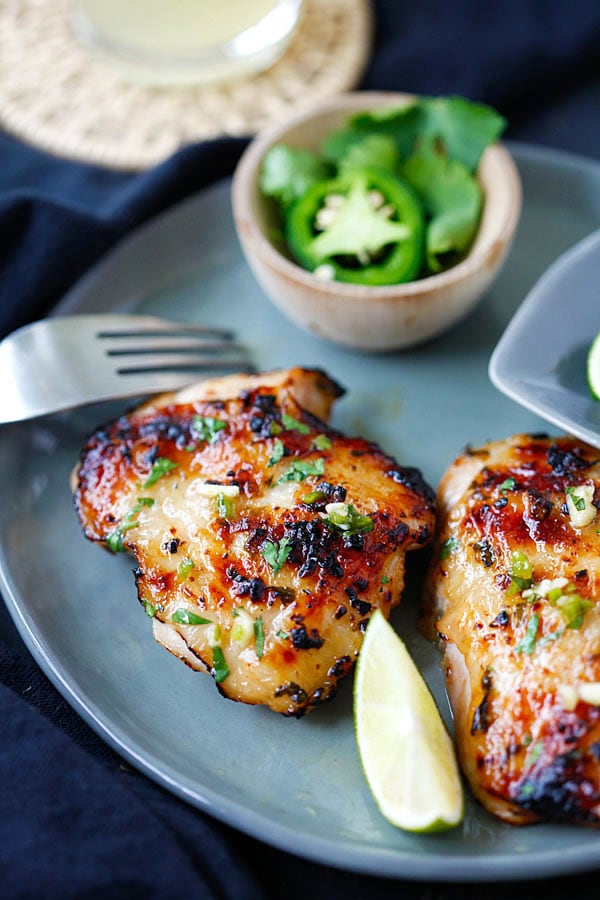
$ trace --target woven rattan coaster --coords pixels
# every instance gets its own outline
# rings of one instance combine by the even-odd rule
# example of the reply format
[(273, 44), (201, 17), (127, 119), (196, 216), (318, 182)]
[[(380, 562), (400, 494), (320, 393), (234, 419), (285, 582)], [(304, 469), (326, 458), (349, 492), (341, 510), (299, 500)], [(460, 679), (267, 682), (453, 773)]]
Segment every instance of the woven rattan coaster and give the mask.
[(300, 25), (283, 57), (266, 72), (222, 85), (155, 88), (126, 82), (104, 62), (93, 58), (72, 33), (67, 18), (67, 0), (8, 0), (0, 3), (0, 126), (31, 144), (58, 155), (124, 170), (140, 170), (158, 163), (185, 144), (224, 135), (250, 136), (265, 126), (335, 94), (355, 87), (365, 69), (371, 48), (372, 22), (369, 0), (307, 0)]

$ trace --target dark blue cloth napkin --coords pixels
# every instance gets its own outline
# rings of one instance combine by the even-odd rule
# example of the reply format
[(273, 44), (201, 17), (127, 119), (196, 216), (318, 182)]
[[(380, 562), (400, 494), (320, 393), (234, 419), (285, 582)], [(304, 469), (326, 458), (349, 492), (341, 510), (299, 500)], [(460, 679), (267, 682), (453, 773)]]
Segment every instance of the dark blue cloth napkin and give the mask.
[[(596, 891), (597, 872), (542, 882), (504, 885), (426, 884), (364, 876), (312, 863), (264, 845), (201, 814), (130, 768), (79, 718), (36, 666), (0, 603), (0, 896), (8, 898), (237, 898), (347, 898), (449, 900), (530, 896), (535, 890), (554, 900), (575, 892), (587, 896)], [(359, 88), (401, 90), (427, 94), (456, 93), (494, 105), (509, 121), (508, 137), (600, 158), (600, 4), (595, 0), (568, 4), (561, 0), (508, 0), (498, 3), (475, 0), (423, 0), (413, 3), (378, 0), (374, 6), (376, 31), (372, 59)], [(49, 156), (0, 132), (0, 336), (47, 313), (73, 283), (118, 240), (141, 223), (220, 178), (231, 174), (246, 140), (224, 139), (187, 147), (157, 167), (141, 174), (111, 171)]]

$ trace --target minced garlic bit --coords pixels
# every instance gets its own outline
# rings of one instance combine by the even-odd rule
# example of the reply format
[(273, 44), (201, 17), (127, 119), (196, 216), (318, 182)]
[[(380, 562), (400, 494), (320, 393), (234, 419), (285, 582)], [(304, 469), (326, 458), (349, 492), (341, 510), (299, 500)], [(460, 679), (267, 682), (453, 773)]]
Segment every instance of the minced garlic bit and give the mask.
[(221, 646), (221, 629), (219, 624), (214, 623), (207, 627), (205, 633), (205, 637), (208, 644), (212, 648)]
[(232, 614), (234, 618), (234, 623), (231, 632), (231, 638), (243, 647), (247, 645), (254, 636), (254, 620), (250, 614), (242, 607), (238, 607), (233, 610)]
[(600, 706), (600, 682), (591, 682), (578, 685), (578, 692), (580, 697), (584, 702), (594, 706)]
[(554, 579), (544, 579), (539, 584), (535, 584), (530, 588), (522, 591), (523, 598), (526, 599), (536, 596), (537, 597), (545, 597), (552, 591), (561, 590), (569, 584), (567, 577), (558, 577)]
[(586, 484), (567, 488), (566, 493), (566, 499), (568, 511), (572, 525), (576, 528), (582, 528), (591, 523), (595, 518), (597, 514), (597, 510), (593, 503), (595, 489), (594, 485)]
[(576, 685), (559, 684), (557, 687), (557, 692), (562, 700), (563, 706), (567, 711), (573, 711), (576, 707), (579, 701), (595, 706), (600, 706), (600, 682), (589, 682)]
[(336, 502), (334, 503), (330, 503), (325, 506), (325, 510), (327, 515), (331, 516), (337, 514), (344, 516), (348, 516), (348, 504), (343, 502)]
[(577, 690), (573, 685), (559, 684), (557, 687), (557, 692), (561, 699), (564, 709), (568, 711), (572, 711), (576, 708), (579, 698)]
[(226, 497), (235, 497), (240, 495), (240, 486), (232, 484), (226, 485), (208, 483), (197, 479), (188, 487), (188, 492), (211, 499), (216, 498), (220, 493)]

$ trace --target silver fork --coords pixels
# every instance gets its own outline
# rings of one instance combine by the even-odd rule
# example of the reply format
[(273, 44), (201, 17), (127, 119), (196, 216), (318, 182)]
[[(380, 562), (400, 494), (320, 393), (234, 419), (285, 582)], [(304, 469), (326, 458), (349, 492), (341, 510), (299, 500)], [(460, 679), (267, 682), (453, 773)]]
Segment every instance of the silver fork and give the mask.
[(112, 314), (86, 315), (82, 314), (47, 318), (16, 330), (0, 342), (0, 424), (24, 420), (105, 400), (146, 395), (177, 389), (212, 373), (253, 372), (246, 349), (235, 341), (233, 333), (225, 329), (189, 325), (151, 316)]

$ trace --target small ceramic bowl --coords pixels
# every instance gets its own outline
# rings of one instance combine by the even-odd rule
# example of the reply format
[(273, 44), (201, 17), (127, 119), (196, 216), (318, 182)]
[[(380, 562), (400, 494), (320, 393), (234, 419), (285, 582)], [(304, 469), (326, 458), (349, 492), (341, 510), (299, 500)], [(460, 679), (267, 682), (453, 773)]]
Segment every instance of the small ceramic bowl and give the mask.
[(515, 163), (506, 148), (500, 142), (488, 147), (483, 154), (477, 176), (484, 190), (484, 205), (479, 230), (468, 256), (455, 266), (441, 273), (398, 285), (368, 286), (322, 280), (283, 255), (268, 238), (276, 226), (274, 205), (260, 193), (259, 174), (263, 158), (272, 145), (282, 143), (318, 151), (323, 140), (331, 131), (343, 125), (352, 113), (384, 106), (398, 106), (414, 99), (411, 95), (387, 92), (355, 92), (341, 95), (258, 134), (245, 150), (235, 171), (232, 187), (232, 201), (234, 220), (241, 246), (250, 268), (267, 296), (287, 317), (299, 326), (325, 339), (350, 348), (378, 352), (410, 348), (440, 334), (466, 316), (487, 292), (506, 260), (520, 216), (522, 201), (521, 181)]

